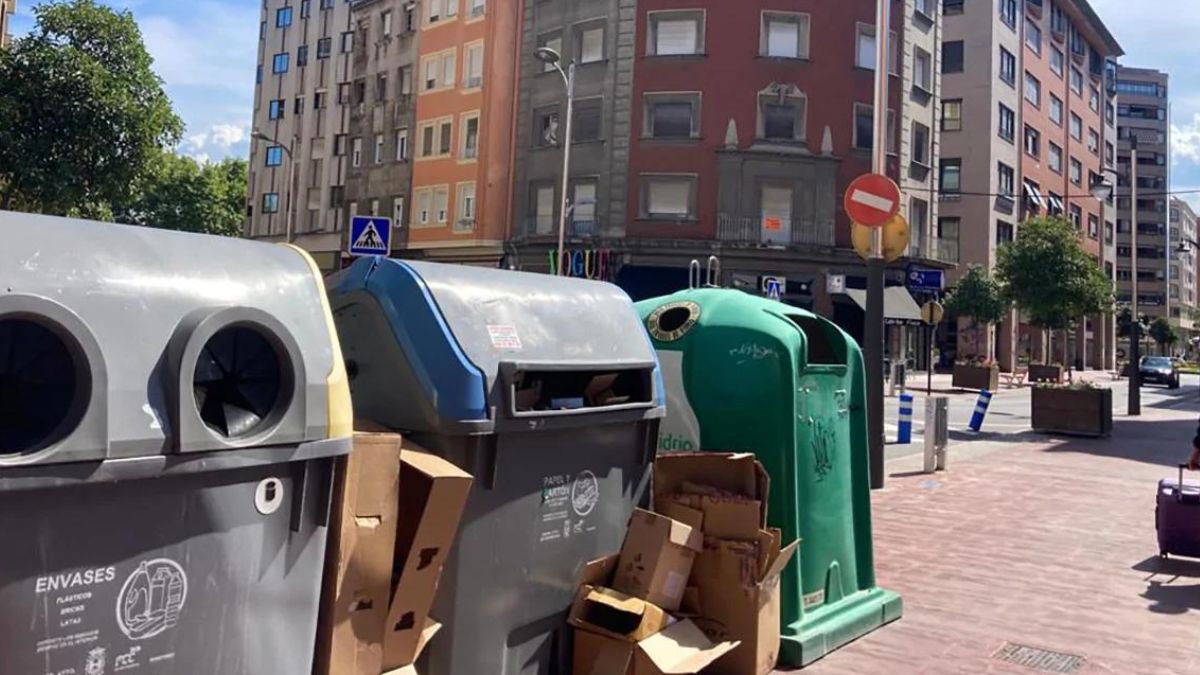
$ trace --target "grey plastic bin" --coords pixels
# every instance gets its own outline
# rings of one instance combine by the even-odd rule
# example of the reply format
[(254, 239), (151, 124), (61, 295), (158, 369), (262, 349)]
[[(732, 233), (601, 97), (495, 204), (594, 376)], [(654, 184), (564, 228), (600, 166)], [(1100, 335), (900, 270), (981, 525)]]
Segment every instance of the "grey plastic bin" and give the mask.
[(330, 283), (335, 320), (346, 358), (357, 415), (401, 432), (474, 474), (476, 478), (432, 613), (444, 626), (419, 663), (422, 675), (543, 674), (569, 672), (570, 642), (564, 619), (575, 592), (575, 576), (585, 562), (620, 549), (629, 515), (647, 487), (664, 400), (656, 356), (628, 297), (615, 286), (598, 282), (471, 267), (362, 258)]
[(0, 592), (0, 675), (105, 675), (124, 672), (143, 674), (295, 675), (312, 669), (334, 460), (350, 450), (351, 413), (345, 374), (319, 274), (307, 255), (286, 247), (132, 227), (0, 212)]

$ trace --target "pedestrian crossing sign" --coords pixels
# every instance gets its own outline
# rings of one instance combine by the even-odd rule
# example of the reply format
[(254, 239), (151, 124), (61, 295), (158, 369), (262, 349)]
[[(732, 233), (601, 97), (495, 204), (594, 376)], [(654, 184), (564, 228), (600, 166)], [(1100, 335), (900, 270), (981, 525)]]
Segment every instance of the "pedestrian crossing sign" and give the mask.
[(351, 223), (349, 253), (353, 256), (376, 255), (386, 255), (390, 254), (391, 219), (386, 217), (364, 216), (354, 216)]

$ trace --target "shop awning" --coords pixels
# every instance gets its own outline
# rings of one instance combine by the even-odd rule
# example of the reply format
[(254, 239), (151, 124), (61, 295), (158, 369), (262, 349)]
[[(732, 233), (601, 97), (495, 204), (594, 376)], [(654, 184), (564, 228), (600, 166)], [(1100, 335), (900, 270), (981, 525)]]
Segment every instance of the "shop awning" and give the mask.
[[(884, 313), (885, 321), (892, 323), (922, 323), (921, 308), (906, 288), (899, 286), (885, 287), (884, 300)], [(866, 291), (861, 289), (846, 289), (844, 294), (849, 297), (865, 312), (867, 306)]]
[(1045, 202), (1037, 186), (1027, 180), (1023, 184), (1026, 199), (1029, 200), (1032, 205), (1040, 209), (1045, 208)]

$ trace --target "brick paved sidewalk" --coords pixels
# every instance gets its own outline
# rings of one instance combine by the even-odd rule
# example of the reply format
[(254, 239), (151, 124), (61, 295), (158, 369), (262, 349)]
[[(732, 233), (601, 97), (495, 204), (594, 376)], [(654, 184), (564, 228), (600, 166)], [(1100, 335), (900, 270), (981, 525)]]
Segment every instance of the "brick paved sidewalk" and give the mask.
[(1119, 419), (1113, 439), (1028, 439), (990, 448), (978, 456), (959, 460), (936, 477), (909, 474), (916, 464), (902, 459), (889, 464), (889, 487), (874, 494), (877, 571), (882, 585), (903, 594), (905, 618), (849, 645), (802, 671), (807, 675), (942, 673), (1034, 673), (1039, 671), (1003, 662), (992, 656), (1008, 642), (1074, 655), (1087, 660), (1077, 673), (1155, 674), (1200, 672), (1200, 561), (1158, 561), (1153, 518), (1156, 482), (1185, 459), (1195, 427), (1195, 412), (1147, 411), (1142, 420)]

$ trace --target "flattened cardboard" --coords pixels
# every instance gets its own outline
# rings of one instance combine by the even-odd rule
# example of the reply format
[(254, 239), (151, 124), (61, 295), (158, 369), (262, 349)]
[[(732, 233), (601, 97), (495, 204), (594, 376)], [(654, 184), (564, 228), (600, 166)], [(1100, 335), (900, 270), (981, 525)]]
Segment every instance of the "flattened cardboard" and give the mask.
[[(761, 528), (761, 520), (764, 513), (762, 504), (759, 500), (738, 496), (684, 493), (663, 495), (655, 502), (659, 512), (692, 525), (686, 518), (695, 519), (691, 512), (698, 512), (700, 516), (700, 528), (705, 535), (717, 538), (756, 541)], [(685, 489), (694, 490), (693, 484), (687, 483)], [(676, 518), (674, 513), (680, 513), (684, 518)]]
[[(420, 636), (414, 660), (421, 654), (428, 643), (432, 638), (441, 628), (441, 624), (437, 622), (427, 618), (423, 629)], [(419, 675), (414, 664), (410, 664), (398, 669), (387, 671), (382, 675)]]
[(453, 464), (406, 441), (400, 456), (401, 464), (398, 525), (395, 546), (395, 563), (392, 580), (393, 592), (387, 618), (383, 655), (383, 669), (393, 669), (413, 663), (422, 643), (423, 628), (435, 595), (443, 566), (454, 540), (473, 478)]
[(672, 519), (683, 523), (696, 530), (704, 532), (704, 515), (703, 511), (686, 504), (683, 500), (671, 500), (658, 505), (658, 512)]
[(661, 630), (673, 620), (660, 608), (646, 601), (600, 586), (584, 585), (578, 591), (568, 617), (570, 625), (610, 637), (631, 642), (637, 642)]
[(702, 534), (687, 525), (665, 516), (636, 508), (631, 518), (612, 583), (614, 589), (635, 597), (641, 598), (668, 611), (674, 611), (679, 608), (697, 552), (701, 550)]
[(608, 637), (580, 629), (576, 629), (573, 659), (573, 675), (690, 675), (699, 672), (734, 648), (737, 643), (725, 642), (713, 644), (693, 622), (686, 620), (676, 623), (638, 643), (634, 643)]
[(632, 672), (633, 655), (637, 647), (636, 643), (629, 642), (604, 636), (581, 629), (577, 629), (574, 636), (573, 667), (571, 672), (575, 675), (625, 675)]
[(360, 433), (355, 434), (353, 453), (338, 460), (328, 537), (326, 573), (324, 581), (314, 671), (315, 675), (378, 675), (382, 668), (385, 625), (390, 595), (398, 508), (397, 495), (400, 475), (401, 437), (393, 433)]
[(766, 527), (766, 506), (769, 493), (769, 479), (763, 466), (749, 453), (696, 452), (692, 453), (669, 453), (661, 455), (655, 461), (653, 484), (654, 505), (658, 508), (659, 501), (673, 495), (684, 493), (715, 494), (723, 493), (743, 496), (761, 502), (761, 511), (758, 527)]

